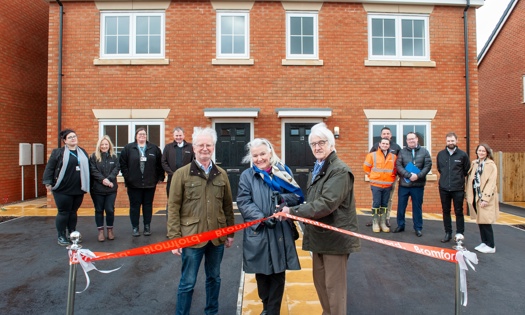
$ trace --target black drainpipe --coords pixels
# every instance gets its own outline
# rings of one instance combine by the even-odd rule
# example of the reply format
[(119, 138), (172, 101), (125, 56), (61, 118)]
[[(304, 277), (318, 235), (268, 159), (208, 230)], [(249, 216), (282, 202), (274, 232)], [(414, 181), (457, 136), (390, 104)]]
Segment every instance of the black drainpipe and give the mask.
[(59, 41), (58, 64), (58, 96), (57, 94), (58, 104), (57, 114), (58, 118), (57, 127), (58, 128), (57, 135), (58, 141), (57, 148), (61, 147), (61, 141), (60, 134), (62, 122), (62, 116), (61, 118), (62, 110), (62, 75), (63, 77), (62, 70), (62, 51), (63, 29), (63, 17), (64, 13), (63, 10), (63, 6), (60, 0), (56, 0), (57, 4), (60, 6), (60, 10), (59, 15), (60, 13), (59, 26)]
[(467, 12), (470, 7), (470, 0), (467, 0), (467, 5), (464, 10), (463, 14), (464, 24), (464, 32), (465, 54), (465, 84), (466, 92), (465, 90), (466, 96), (466, 152), (470, 157), (470, 96), (469, 73), (469, 54), (468, 43), (469, 45), (468, 36), (468, 27)]

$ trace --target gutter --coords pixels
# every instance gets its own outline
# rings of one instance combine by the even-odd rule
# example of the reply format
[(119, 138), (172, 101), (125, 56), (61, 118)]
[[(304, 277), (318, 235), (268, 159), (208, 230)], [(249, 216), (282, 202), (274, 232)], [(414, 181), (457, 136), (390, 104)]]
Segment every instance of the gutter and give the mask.
[(57, 144), (57, 148), (61, 148), (61, 141), (60, 134), (62, 123), (62, 75), (63, 77), (62, 68), (62, 50), (63, 42), (62, 44), (63, 38), (63, 17), (64, 13), (63, 10), (63, 5), (60, 0), (56, 0), (57, 4), (60, 6), (60, 10), (59, 15), (60, 13), (59, 26), (59, 41), (58, 64), (58, 93), (57, 98), (58, 102), (57, 117), (58, 115), (57, 129), (58, 127), (57, 134), (58, 141)]
[(469, 72), (469, 53), (468, 42), (469, 44), (468, 37), (468, 16), (467, 12), (470, 7), (470, 0), (467, 0), (467, 4), (463, 12), (464, 26), (464, 33), (465, 55), (465, 98), (466, 102), (465, 107), (466, 105), (466, 152), (470, 157), (470, 95)]

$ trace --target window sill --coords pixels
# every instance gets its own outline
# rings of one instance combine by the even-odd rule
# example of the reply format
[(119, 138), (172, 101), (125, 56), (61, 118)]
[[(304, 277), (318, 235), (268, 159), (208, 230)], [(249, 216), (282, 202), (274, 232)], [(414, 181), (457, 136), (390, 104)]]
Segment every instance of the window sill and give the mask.
[(372, 66), (395, 67), (436, 67), (436, 62), (434, 61), (411, 61), (389, 60), (365, 60), (364, 65), (367, 66)]
[(323, 66), (324, 63), (323, 60), (319, 60), (299, 59), (282, 59), (282, 65), (285, 66)]
[(97, 66), (102, 65), (169, 65), (169, 59), (101, 59), (98, 58), (94, 59), (93, 64)]
[(212, 59), (212, 65), (254, 65), (254, 59)]

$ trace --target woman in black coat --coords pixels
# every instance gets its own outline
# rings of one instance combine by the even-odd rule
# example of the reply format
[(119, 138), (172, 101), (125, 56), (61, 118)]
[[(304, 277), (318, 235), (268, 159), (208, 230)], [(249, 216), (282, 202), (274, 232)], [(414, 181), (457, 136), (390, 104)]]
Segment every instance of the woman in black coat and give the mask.
[(77, 218), (77, 212), (82, 203), (84, 194), (90, 191), (90, 179), (88, 155), (86, 151), (78, 146), (78, 139), (76, 134), (72, 129), (67, 129), (60, 132), (60, 138), (64, 141), (65, 146), (53, 150), (48, 160), (43, 177), (43, 182), (48, 192), (52, 192), (58, 211), (56, 218), (56, 227), (58, 234), (58, 244), (62, 246), (66, 246), (70, 244), (66, 232), (66, 228), (70, 233), (76, 230)]
[(104, 233), (104, 211), (106, 214), (106, 219), (107, 237), (109, 241), (114, 239), (113, 227), (115, 203), (118, 187), (117, 178), (120, 168), (118, 158), (114, 151), (114, 147), (109, 136), (105, 135), (97, 142), (96, 151), (90, 156), (90, 170), (92, 183), (91, 194), (95, 210), (95, 219), (98, 231), (98, 241), (104, 241), (106, 237)]
[(147, 131), (143, 128), (137, 128), (135, 135), (135, 141), (126, 145), (121, 152), (119, 161), (122, 175), (124, 178), (130, 204), (130, 218), (132, 226), (132, 236), (136, 237), (140, 236), (139, 226), (140, 216), (140, 210), (142, 206), (144, 228), (143, 233), (146, 236), (152, 235), (150, 227), (152, 215), (153, 202), (157, 183), (164, 181), (165, 175), (161, 163), (162, 154), (160, 149), (154, 144), (147, 141)]

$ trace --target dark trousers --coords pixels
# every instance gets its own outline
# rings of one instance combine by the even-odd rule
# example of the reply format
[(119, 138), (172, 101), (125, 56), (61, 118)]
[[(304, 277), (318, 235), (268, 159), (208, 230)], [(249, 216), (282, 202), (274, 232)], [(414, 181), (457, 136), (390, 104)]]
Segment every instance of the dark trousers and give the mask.
[(128, 195), (130, 204), (130, 220), (133, 227), (139, 227), (140, 213), (141, 206), (142, 206), (143, 220), (143, 225), (148, 225), (151, 223), (152, 217), (153, 200), (154, 198), (156, 188), (132, 188), (128, 187), (127, 190)]
[(280, 272), (282, 273), (277, 273), (268, 275), (262, 274), (255, 274), (257, 283), (258, 294), (262, 301), (264, 310), (266, 310), (268, 315), (279, 315), (280, 313), (281, 305), (285, 287), (285, 272)]
[(65, 232), (67, 227), (68, 232), (76, 231), (77, 219), (77, 212), (82, 203), (84, 195), (69, 195), (53, 192), (54, 199), (58, 210), (56, 218), (56, 228), (58, 233)]
[(117, 194), (116, 193), (107, 195), (103, 195), (91, 193), (91, 198), (92, 198), (95, 210), (95, 220), (96, 224), (99, 229), (104, 229), (104, 211), (106, 215), (106, 226), (112, 229), (114, 222), (114, 207)]
[(412, 203), (412, 210), (413, 224), (414, 230), (422, 230), (423, 225), (422, 208), (424, 191), (424, 187), (404, 187), (400, 185), (398, 192), (398, 204), (397, 219), (397, 223), (399, 227), (405, 227), (405, 214), (408, 202), (410, 196)]
[(374, 186), (371, 186), (371, 188), (373, 199), (373, 203), (372, 208), (378, 208), (382, 207), (387, 208), (389, 201), (390, 197), (390, 193), (392, 189), (392, 187), (383, 188)]
[(456, 233), (464, 234), (464, 215), (463, 211), (464, 197), (464, 191), (447, 191), (439, 188), (440, 197), (442, 206), (443, 220), (445, 231), (448, 233), (452, 233), (451, 205), (452, 202), (454, 206), (454, 211), (456, 219)]
[(166, 185), (166, 193), (169, 200), (170, 183), (171, 185), (172, 176), (168, 176), (167, 182)]
[[(479, 229), (480, 233), (481, 241), (488, 246), (494, 248), (495, 246), (493, 229), (491, 224), (478, 224)], [(479, 199), (477, 197), (477, 193), (474, 189), (474, 193), (473, 208), (476, 213), (478, 213), (477, 208)]]

